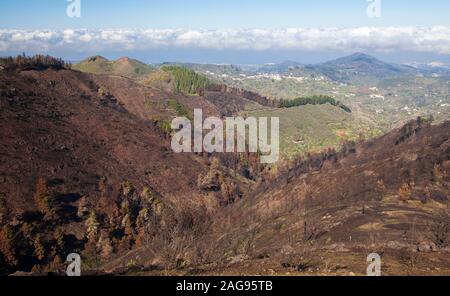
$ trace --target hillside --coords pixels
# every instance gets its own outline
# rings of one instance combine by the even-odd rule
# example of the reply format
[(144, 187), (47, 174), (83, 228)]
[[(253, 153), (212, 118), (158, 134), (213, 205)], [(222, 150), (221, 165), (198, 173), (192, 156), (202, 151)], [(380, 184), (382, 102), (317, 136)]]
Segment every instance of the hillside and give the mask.
[[(164, 64), (144, 78), (146, 80), (134, 79), (141, 84), (166, 93), (170, 93), (188, 109), (192, 111), (195, 106), (201, 106), (210, 114), (214, 112), (222, 117), (240, 114), (254, 116), (276, 116), (280, 117), (284, 132), (282, 138), (282, 155), (286, 158), (290, 158), (300, 154), (304, 155), (310, 152), (316, 152), (329, 147), (338, 147), (343, 141), (359, 139), (362, 134), (366, 137), (372, 137), (380, 134), (380, 131), (370, 119), (361, 118), (358, 111), (354, 114), (342, 114), (340, 107), (319, 106), (315, 108), (296, 108), (292, 110), (278, 109), (271, 110), (271, 106), (278, 104), (276, 100), (270, 100), (256, 93), (220, 83), (203, 75), (204, 71), (213, 73), (209, 71), (231, 71), (237, 73), (241, 70), (235, 66), (212, 65), (177, 64)], [(168, 98), (154, 91), (152, 97), (158, 100), (162, 100), (167, 105)], [(152, 118), (159, 119), (161, 112), (155, 111)], [(152, 103), (153, 110), (158, 109), (158, 104)], [(198, 73), (191, 69), (202, 70)], [(162, 99), (157, 99), (158, 94)], [(285, 106), (289, 105), (287, 100)], [(143, 109), (136, 112), (143, 112)]]
[[(152, 109), (149, 119), (167, 119), (167, 116), (161, 116), (161, 109), (167, 110), (169, 101), (173, 100), (180, 101), (182, 105), (192, 113), (194, 108), (203, 108), (206, 115), (230, 116), (248, 108), (260, 108), (262, 104), (267, 104), (269, 100), (255, 93), (247, 92), (220, 84), (215, 83), (203, 75), (199, 74), (188, 68), (174, 64), (164, 64), (148, 73), (144, 75), (134, 76), (127, 76), (125, 71), (117, 71), (115, 75), (112, 70), (107, 70), (111, 65), (119, 63), (117, 61), (112, 63), (101, 57), (87, 58), (87, 65), (84, 61), (72, 67), (75, 70), (88, 73), (101, 74), (93, 77), (99, 81), (108, 81), (116, 85), (115, 90), (121, 92), (122, 96), (129, 97), (130, 88), (130, 84), (141, 89), (148, 89), (144, 92), (139, 94), (149, 98), (134, 110), (142, 115), (145, 110)], [(133, 81), (110, 76), (116, 75), (131, 79)], [(108, 84), (99, 83), (109, 90)], [(117, 87), (120, 82), (123, 87)], [(127, 67), (120, 68), (116, 66), (116, 69), (123, 69)], [(141, 108), (143, 103), (146, 108)], [(95, 61), (89, 62), (94, 59)]]
[(141, 79), (155, 70), (150, 66), (137, 60), (124, 57), (119, 59), (115, 61), (110, 61), (105, 58), (101, 56), (93, 56), (95, 57), (90, 57), (72, 66), (73, 69), (85, 72), (96, 74), (104, 74), (121, 76), (130, 78), (135, 79)]
[(401, 75), (413, 75), (418, 73), (414, 68), (402, 65), (397, 65), (384, 62), (373, 57), (362, 53), (355, 53), (355, 54), (317, 65), (309, 66), (308, 69), (312, 70), (330, 78), (330, 79), (341, 82), (353, 82), (359, 84), (363, 82), (372, 81), (383, 78)]
[(238, 73), (228, 72), (224, 75), (215, 72), (198, 70), (202, 73), (217, 82), (260, 94), (272, 100), (291, 100), (301, 97), (307, 97), (321, 95), (329, 96), (343, 103), (353, 111), (356, 118), (365, 122), (374, 128), (387, 132), (404, 124), (408, 121), (417, 117), (433, 115), (437, 122), (442, 122), (449, 118), (450, 114), (449, 85), (448, 77), (441, 67), (433, 67), (427, 71), (422, 71), (420, 66), (406, 65), (397, 65), (384, 62), (365, 54), (356, 54), (320, 64), (292, 67), (288, 70), (281, 64), (270, 65), (274, 72), (269, 69), (264, 72), (264, 66), (256, 67), (252, 70), (242, 70)]
[(285, 61), (281, 63), (267, 64), (263, 65), (257, 69), (257, 72), (264, 73), (286, 73), (293, 72), (299, 70), (305, 66), (300, 63), (293, 61)]
[[(247, 178), (253, 174), (247, 171), (246, 178), (227, 168), (225, 161), (205, 155), (177, 154), (172, 152), (169, 134), (159, 123), (162, 117), (167, 121), (178, 114), (173, 102), (187, 98), (173, 96), (117, 76), (93, 75), (65, 69), (48, 70), (0, 71), (0, 127), (2, 159), (0, 166), (0, 274), (18, 270), (40, 272), (59, 270), (67, 253), (78, 252), (82, 254), (88, 267), (93, 268), (127, 252), (147, 239), (159, 237), (170, 232), (169, 228), (180, 227), (179, 215), (194, 215), (188, 209), (196, 209), (199, 214), (195, 218), (207, 218), (209, 211), (242, 197), (253, 182)], [(209, 102), (200, 99), (190, 103), (193, 109)], [(214, 115), (219, 111), (210, 103), (204, 108)], [(164, 237), (166, 244), (177, 238)], [(251, 161), (247, 158), (247, 170), (251, 169)], [(241, 170), (240, 165), (233, 168)], [(158, 249), (156, 241), (153, 246)]]
[(218, 265), (205, 266), (204, 274), (218, 274), (339, 275), (364, 275), (367, 267), (366, 256), (374, 251), (383, 257), (383, 275), (450, 275), (450, 213), (449, 206), (450, 186), (450, 122), (431, 127), (427, 121), (419, 119), (373, 141), (345, 147), (341, 152), (330, 151), (293, 162), (276, 178), (267, 181), (254, 191), (252, 197), (241, 201), (217, 220), (216, 231), (223, 236), (213, 246), (231, 259)]
[(280, 129), (282, 132), (280, 136), (280, 150), (285, 159), (295, 158), (300, 155), (304, 155), (321, 151), (328, 148), (339, 148), (345, 141), (356, 141), (362, 138), (371, 138), (380, 135), (381, 131), (366, 121), (359, 119), (351, 113), (346, 112), (340, 108), (328, 104), (317, 106), (310, 105), (285, 109), (262, 109), (246, 112), (243, 114), (250, 116), (262, 117), (271, 116), (280, 118)]
[[(222, 116), (259, 110), (255, 114), (262, 116), (270, 114), (265, 112), (275, 100), (280, 100), (291, 106), (298, 97), (327, 96), (338, 101), (353, 111), (349, 117), (334, 116), (339, 111), (326, 108), (310, 108), (311, 114), (303, 114), (294, 110), (279, 110), (275, 113), (282, 118), (283, 125), (288, 133), (283, 135), (283, 155), (288, 158), (310, 152), (316, 152), (329, 146), (337, 147), (343, 140), (365, 138), (370, 138), (391, 130), (418, 116), (427, 116), (432, 114), (439, 123), (445, 120), (450, 113), (450, 105), (448, 101), (448, 83), (445, 77), (416, 76), (418, 70), (410, 66), (396, 65), (384, 62), (365, 54), (357, 53), (352, 55), (324, 63), (307, 66), (288, 61), (283, 63), (263, 65), (250, 70), (231, 65), (175, 64), (163, 64), (158, 67), (143, 80), (134, 78), (138, 82), (165, 92), (186, 95), (192, 98), (182, 102), (186, 106), (192, 106), (191, 101), (202, 99), (215, 106), (217, 112)], [(305, 124), (317, 128), (317, 132), (311, 133), (304, 129)], [(314, 124), (314, 118), (323, 119), (329, 123)], [(328, 75), (327, 70), (330, 74), (344, 77), (347, 81)], [(324, 139), (317, 136), (327, 134)], [(207, 88), (206, 92), (198, 91)]]
[[(82, 255), (85, 272), (136, 275), (187, 274), (365, 274), (367, 253), (377, 252), (383, 256), (383, 269), (386, 274), (450, 274), (449, 248), (450, 234), (448, 199), (450, 195), (450, 122), (432, 125), (432, 120), (419, 118), (380, 137), (365, 142), (359, 133), (367, 135), (375, 131), (352, 116), (360, 110), (350, 113), (329, 104), (284, 108), (269, 107), (267, 99), (254, 93), (222, 85), (213, 85), (192, 96), (152, 87), (122, 76), (85, 73), (68, 69), (66, 65), (50, 58), (19, 58), (10, 62), (11, 67), (0, 70), (0, 144), (2, 153), (0, 167), (0, 274), (9, 274), (19, 270), (36, 274), (64, 271), (64, 256), (75, 251)], [(204, 108), (206, 115), (226, 116), (231, 115), (281, 116), (282, 149), (290, 161), (281, 161), (276, 168), (259, 164), (259, 154), (175, 154), (170, 147), (171, 130), (166, 126), (174, 116), (187, 116), (192, 108)]]

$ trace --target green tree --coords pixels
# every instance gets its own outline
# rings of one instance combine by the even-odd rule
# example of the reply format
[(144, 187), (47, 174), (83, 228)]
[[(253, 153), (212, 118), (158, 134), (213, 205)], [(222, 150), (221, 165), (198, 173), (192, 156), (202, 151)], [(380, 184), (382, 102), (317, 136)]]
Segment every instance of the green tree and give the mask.
[(319, 95), (313, 95), (315, 96), (305, 97), (301, 97), (290, 100), (285, 100), (283, 99), (279, 100), (278, 105), (281, 108), (290, 108), (299, 106), (310, 105), (319, 105), (330, 104), (334, 106), (338, 107), (342, 109), (346, 112), (350, 113), (352, 112), (350, 108), (340, 102), (329, 96)]
[(211, 82), (208, 78), (198, 74), (194, 71), (185, 67), (175, 66), (164, 66), (162, 70), (169, 72), (174, 76), (175, 86), (175, 90), (179, 93), (187, 95), (198, 94), (202, 90), (206, 89), (213, 84)]

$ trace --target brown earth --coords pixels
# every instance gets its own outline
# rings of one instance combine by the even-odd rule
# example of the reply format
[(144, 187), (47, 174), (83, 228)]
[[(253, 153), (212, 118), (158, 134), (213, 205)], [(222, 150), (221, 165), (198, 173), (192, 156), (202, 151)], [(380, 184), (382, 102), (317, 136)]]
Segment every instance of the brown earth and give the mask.
[(384, 274), (399, 275), (415, 274), (419, 275), (450, 274), (449, 248), (450, 238), (450, 121), (438, 126), (432, 126), (424, 120), (418, 120), (373, 141), (352, 146), (347, 153), (331, 151), (292, 163), (278, 178), (262, 184), (253, 192), (253, 196), (238, 203), (219, 219), (228, 223), (220, 223), (220, 232), (224, 234), (217, 246), (229, 245), (222, 250), (230, 260), (222, 265), (205, 268), (206, 272), (222, 273), (281, 274), (364, 274), (367, 267), (366, 256), (373, 252), (381, 254), (385, 264), (383, 270)]
[(0, 237), (0, 273), (10, 273), (18, 270), (35, 272), (60, 271), (65, 254), (75, 251), (82, 253), (84, 262), (92, 269), (123, 274), (328, 274), (337, 275), (365, 273), (367, 253), (377, 252), (382, 255), (385, 274), (450, 274), (449, 247), (450, 224), (448, 203), (450, 194), (450, 121), (435, 127), (428, 120), (419, 119), (378, 139), (363, 143), (347, 143), (340, 152), (331, 150), (280, 166), (278, 175), (253, 166), (259, 159), (253, 156), (174, 154), (170, 147), (170, 137), (157, 125), (157, 120), (169, 120), (178, 114), (169, 107), (173, 99), (189, 109), (202, 108), (206, 116), (234, 114), (255, 103), (248, 95), (228, 90), (212, 90), (190, 97), (142, 85), (124, 77), (88, 74), (70, 70), (8, 71), (1, 69), (0, 74)]
[[(12, 76), (1, 73), (2, 92), (10, 92), (1, 98), (1, 149), (2, 153), (1, 170), (1, 192), (7, 195), (12, 208), (26, 210), (32, 202), (33, 193), (37, 178), (43, 177), (53, 180), (69, 192), (83, 196), (96, 191), (100, 180), (105, 177), (108, 183), (117, 192), (122, 182), (129, 181), (136, 185), (157, 188), (161, 195), (183, 195), (189, 198), (196, 194), (195, 186), (198, 174), (205, 170), (205, 164), (188, 155), (179, 155), (172, 153), (168, 142), (144, 115), (142, 88), (133, 88), (132, 82), (128, 81), (121, 85), (121, 79), (117, 78), (109, 85), (115, 97), (99, 95), (99, 84), (87, 74), (65, 70), (57, 71), (49, 70), (44, 72), (25, 72)], [(126, 86), (133, 101), (121, 95)]]
[[(185, 101), (187, 108), (202, 108), (212, 115), (218, 115), (217, 107), (200, 97), (189, 99), (140, 85), (127, 78), (87, 74), (66, 69), (58, 70), (47, 69), (39, 71), (0, 71), (0, 78), (0, 200), (1, 204), (0, 221), (4, 231), (0, 236), (0, 251), (9, 254), (11, 268), (30, 269), (33, 265), (38, 266), (34, 256), (37, 237), (43, 241), (44, 249), (48, 254), (57, 227), (64, 233), (65, 246), (70, 248), (84, 244), (85, 213), (80, 213), (85, 207), (105, 221), (123, 208), (124, 199), (141, 199), (144, 193), (155, 203), (176, 200), (214, 208), (224, 201), (241, 198), (252, 181), (245, 178), (236, 179), (236, 175), (220, 164), (211, 166), (211, 160), (207, 155), (179, 154), (172, 152), (169, 137), (155, 124), (154, 117), (160, 116), (167, 120), (176, 115), (173, 110), (167, 108), (169, 100)], [(127, 218), (119, 215), (116, 222), (108, 224), (110, 235), (120, 227), (120, 218)], [(212, 182), (213, 188), (201, 188), (199, 181)], [(49, 255), (49, 259), (38, 260), (42, 266), (55, 255)], [(41, 204), (36, 201), (39, 194), (52, 200), (41, 199)], [(138, 213), (130, 214), (134, 223)], [(10, 232), (18, 232), (16, 236), (9, 237)]]

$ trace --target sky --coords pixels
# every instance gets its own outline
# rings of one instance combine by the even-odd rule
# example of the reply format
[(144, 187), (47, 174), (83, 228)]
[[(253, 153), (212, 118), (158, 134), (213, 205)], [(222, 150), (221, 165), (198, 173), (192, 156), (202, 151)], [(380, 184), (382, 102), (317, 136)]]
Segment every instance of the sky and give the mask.
[(250, 63), (275, 62), (290, 59), (302, 62), (316, 62), (358, 51), (362, 51), (397, 62), (438, 60), (450, 63), (450, 1), (440, 0), (372, 0), (381, 2), (380, 17), (368, 17), (367, 6), (374, 5), (366, 0), (239, 0), (95, 0), (81, 0), (81, 17), (69, 17), (66, 10), (71, 3), (66, 0), (0, 0), (0, 55), (14, 54), (24, 51), (31, 53), (48, 53), (75, 60), (94, 54), (102, 54), (112, 58), (128, 55), (151, 62), (173, 61), (231, 63)]

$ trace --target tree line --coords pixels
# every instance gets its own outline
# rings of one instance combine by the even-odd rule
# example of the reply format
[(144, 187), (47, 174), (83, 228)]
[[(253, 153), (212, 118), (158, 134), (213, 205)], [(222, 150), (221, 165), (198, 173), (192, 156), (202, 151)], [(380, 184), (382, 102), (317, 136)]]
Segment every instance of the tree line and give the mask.
[(175, 84), (175, 90), (179, 93), (187, 95), (193, 95), (198, 94), (202, 90), (206, 89), (212, 84), (209, 79), (203, 76), (198, 74), (194, 71), (185, 67), (175, 66), (164, 66), (162, 69), (169, 72), (174, 76)]
[(175, 90), (179, 93), (187, 95), (201, 94), (206, 90), (213, 91), (217, 91), (229, 93), (244, 97), (248, 99), (256, 102), (264, 106), (282, 108), (289, 108), (307, 105), (319, 105), (330, 104), (340, 108), (349, 113), (353, 112), (350, 108), (332, 97), (324, 95), (317, 95), (305, 97), (301, 97), (290, 100), (286, 99), (272, 100), (252, 92), (219, 84), (215, 84), (206, 77), (188, 68), (174, 65), (170, 65), (162, 67), (163, 70), (173, 74), (175, 82)]
[(296, 98), (291, 100), (281, 99), (278, 102), (278, 107), (281, 108), (289, 108), (307, 105), (319, 105), (330, 104), (334, 106), (338, 107), (342, 109), (346, 112), (350, 113), (352, 112), (350, 108), (342, 103), (329, 96), (323, 95), (315, 95), (313, 96)]
[(0, 65), (7, 70), (37, 70), (54, 69), (58, 70), (63, 69), (70, 68), (71, 64), (64, 61), (64, 60), (47, 55), (42, 55), (40, 54), (32, 56), (28, 56), (24, 53), (15, 57), (0, 57)]

